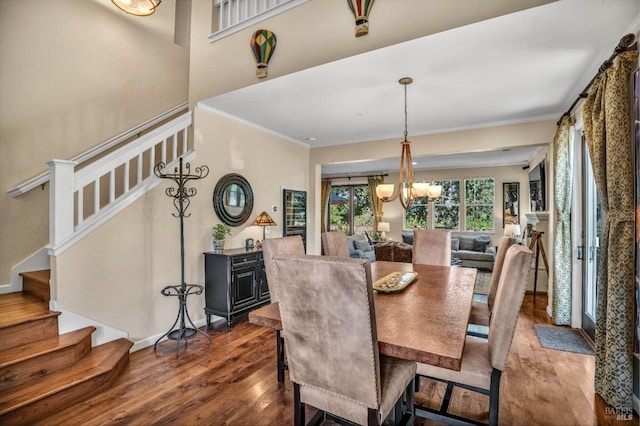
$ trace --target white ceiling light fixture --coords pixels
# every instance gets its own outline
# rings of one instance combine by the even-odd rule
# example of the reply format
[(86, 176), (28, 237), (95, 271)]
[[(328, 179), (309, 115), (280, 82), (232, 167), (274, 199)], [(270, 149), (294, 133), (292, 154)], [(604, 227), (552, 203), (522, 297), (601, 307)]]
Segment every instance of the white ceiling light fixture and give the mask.
[(384, 203), (398, 199), (405, 210), (411, 208), (413, 202), (416, 198), (427, 197), (427, 201), (431, 201), (441, 196), (442, 186), (438, 185), (431, 185), (427, 182), (416, 182), (415, 179), (410, 147), (411, 142), (407, 140), (408, 133), (407, 128), (407, 86), (413, 82), (413, 79), (409, 77), (403, 77), (398, 82), (404, 86), (404, 114), (405, 120), (404, 135), (404, 139), (401, 143), (402, 149), (400, 161), (400, 165), (398, 187), (396, 191), (394, 184), (379, 184), (376, 188), (376, 194)]
[(137, 16), (148, 16), (153, 14), (158, 6), (161, 2), (161, 0), (111, 0), (113, 4), (121, 10), (129, 14)]

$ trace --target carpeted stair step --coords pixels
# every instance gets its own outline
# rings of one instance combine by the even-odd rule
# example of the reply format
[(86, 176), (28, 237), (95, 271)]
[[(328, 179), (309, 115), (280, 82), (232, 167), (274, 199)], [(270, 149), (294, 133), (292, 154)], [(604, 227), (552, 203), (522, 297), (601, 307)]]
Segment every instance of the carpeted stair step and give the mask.
[(109, 388), (128, 363), (129, 357), (129, 350), (133, 343), (125, 339), (118, 339), (93, 348), (87, 355), (74, 365), (63, 370), (44, 376), (38, 381), (15, 387), (6, 392), (0, 393), (0, 424), (28, 424), (68, 405), (83, 400)]
[(78, 330), (7, 349), (0, 352), (0, 392), (4, 392), (11, 388), (30, 382), (40, 380), (46, 375), (73, 365), (91, 351), (91, 335), (96, 329), (93, 325)]

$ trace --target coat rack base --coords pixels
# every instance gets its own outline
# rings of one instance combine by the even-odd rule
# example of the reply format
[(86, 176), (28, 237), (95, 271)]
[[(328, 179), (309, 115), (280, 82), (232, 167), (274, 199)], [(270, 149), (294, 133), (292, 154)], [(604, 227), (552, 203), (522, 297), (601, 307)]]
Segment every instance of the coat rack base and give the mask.
[(187, 297), (192, 294), (199, 295), (203, 293), (204, 287), (200, 285), (190, 284), (182, 284), (184, 285), (168, 286), (161, 291), (161, 295), (168, 296), (178, 297), (179, 301), (179, 310), (176, 319), (170, 329), (157, 340), (154, 345), (154, 352), (159, 342), (166, 337), (167, 339), (176, 341), (176, 360), (179, 356), (180, 341), (185, 341), (185, 347), (188, 340), (200, 334), (204, 335), (212, 344), (212, 338), (206, 333), (196, 327), (189, 315), (187, 307)]

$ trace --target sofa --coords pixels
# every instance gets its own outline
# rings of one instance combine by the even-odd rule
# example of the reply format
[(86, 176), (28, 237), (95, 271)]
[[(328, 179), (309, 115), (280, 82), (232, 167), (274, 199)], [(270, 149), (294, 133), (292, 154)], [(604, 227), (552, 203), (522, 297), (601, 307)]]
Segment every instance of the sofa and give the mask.
[(374, 249), (368, 241), (364, 235), (354, 235), (352, 236), (347, 236), (347, 240), (350, 256), (352, 258), (357, 258), (366, 259), (372, 262), (376, 262), (376, 257)]
[[(452, 258), (458, 260), (454, 263), (464, 267), (472, 267), (480, 269), (486, 269), (492, 271), (495, 262), (496, 250), (492, 244), (490, 235), (478, 235), (476, 236), (451, 236), (451, 243)], [(403, 243), (409, 244), (413, 244), (413, 233), (402, 233)]]

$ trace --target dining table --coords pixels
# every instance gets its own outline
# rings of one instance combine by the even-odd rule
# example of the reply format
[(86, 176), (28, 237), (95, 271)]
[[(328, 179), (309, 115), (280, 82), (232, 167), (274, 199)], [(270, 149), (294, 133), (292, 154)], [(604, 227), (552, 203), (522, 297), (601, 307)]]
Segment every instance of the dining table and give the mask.
[[(392, 292), (374, 291), (374, 302), (379, 351), (383, 355), (414, 361), (459, 371), (461, 365), (476, 277), (477, 269), (454, 266), (440, 266), (398, 262), (375, 261), (371, 263), (372, 284), (396, 272), (414, 272), (418, 275), (411, 283), (400, 291)], [(264, 306), (249, 313), (249, 322), (260, 326), (273, 328), (279, 333), (282, 328), (278, 303), (276, 302)]]
[[(440, 367), (460, 371), (477, 271), (476, 269), (454, 266), (440, 266), (399, 262), (377, 261), (371, 263), (372, 284), (396, 272), (414, 272), (418, 275), (409, 285), (399, 291), (392, 292), (374, 291), (374, 301), (379, 351), (382, 355), (429, 364)], [(278, 303), (274, 302), (249, 313), (249, 323), (272, 328), (279, 332), (282, 328)]]

